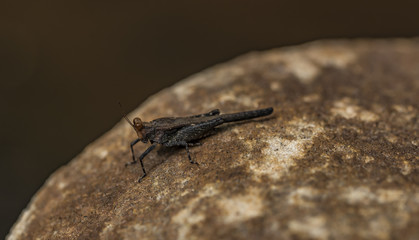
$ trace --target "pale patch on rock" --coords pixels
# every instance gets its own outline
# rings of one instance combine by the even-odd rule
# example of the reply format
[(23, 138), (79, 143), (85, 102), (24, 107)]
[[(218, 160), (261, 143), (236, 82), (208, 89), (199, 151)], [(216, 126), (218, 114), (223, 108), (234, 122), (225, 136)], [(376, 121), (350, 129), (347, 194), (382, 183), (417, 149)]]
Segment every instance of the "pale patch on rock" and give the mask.
[(163, 199), (164, 196), (168, 194), (163, 194), (159, 193), (157, 194), (155, 199), (158, 201), (161, 201), (159, 200)]
[(21, 238), (26, 231), (27, 228), (32, 222), (35, 218), (35, 212), (37, 209), (35, 204), (29, 204), (30, 207), (25, 209), (21, 215), (19, 216), (19, 220), (15, 223), (12, 229), (13, 229), (13, 234), (9, 235), (7, 239), (10, 240), (21, 239)]
[(317, 94), (308, 94), (310, 95), (306, 95), (302, 98), (304, 102), (309, 103), (316, 102), (320, 100), (320, 96)]
[(186, 178), (182, 178), (180, 181), (180, 187), (183, 188), (189, 183), (190, 179), (190, 177), (184, 177)]
[(356, 54), (352, 51), (342, 46), (335, 45), (327, 48), (323, 47), (318, 47), (308, 48), (307, 53), (310, 59), (314, 61), (318, 64), (324, 67), (327, 66), (331, 66), (343, 69), (356, 60)]
[(413, 199), (416, 204), (418, 204), (419, 207), (419, 192), (417, 192), (416, 194), (415, 192)]
[(343, 47), (339, 46), (324, 48), (314, 44), (312, 45), (307, 45), (303, 51), (296, 51), (292, 49), (282, 49), (280, 53), (276, 54), (272, 54), (272, 56), (266, 56), (265, 58), (273, 62), (283, 62), (287, 67), (285, 69), (293, 74), (303, 83), (311, 83), (321, 72), (321, 68), (324, 67), (331, 66), (342, 69), (356, 60), (356, 54)]
[(368, 187), (350, 187), (342, 194), (341, 198), (346, 201), (350, 204), (355, 204), (362, 203), (367, 204), (374, 200), (376, 196), (371, 191)]
[(360, 235), (365, 238), (368, 239), (376, 239), (385, 240), (390, 239), (390, 230), (392, 226), (389, 222), (389, 220), (381, 216), (378, 217), (368, 223), (369, 228), (360, 231)]
[(347, 119), (355, 118), (359, 109), (359, 107), (354, 105), (349, 104), (348, 101), (347, 102), (345, 98), (344, 100), (340, 101), (334, 103), (334, 107), (331, 110), (334, 115), (339, 115)]
[(417, 112), (416, 112), (414, 107), (410, 105), (406, 106), (402, 105), (393, 105), (392, 108), (396, 111), (398, 112), (398, 118), (402, 120), (404, 122), (408, 122), (412, 121), (413, 118), (417, 116)]
[(307, 237), (317, 239), (328, 239), (330, 233), (327, 227), (326, 226), (326, 220), (324, 216), (309, 216), (301, 220), (293, 220), (289, 222), (289, 227), (292, 232), (302, 237)]
[[(150, 233), (157, 238), (157, 239), (162, 238), (162, 230), (160, 227), (153, 224), (144, 224), (146, 225), (139, 224), (135, 224), (121, 231), (120, 232), (123, 237), (120, 239), (150, 239), (150, 238), (146, 236), (150, 236)], [(112, 239), (108, 236), (104, 235), (102, 239)]]
[(288, 204), (303, 207), (311, 207), (315, 206), (315, 204), (309, 200), (319, 197), (319, 190), (315, 189), (311, 187), (300, 187), (290, 193), (288, 197)]
[(272, 91), (276, 91), (280, 89), (281, 87), (280, 83), (278, 82), (271, 82), (270, 84), (270, 88)]
[(364, 163), (368, 163), (374, 161), (375, 160), (374, 157), (370, 156), (366, 155), (368, 156), (363, 156)]
[(179, 225), (177, 240), (191, 239), (190, 232), (191, 228), (196, 224), (200, 222), (205, 219), (205, 213), (197, 211), (195, 210), (199, 207), (199, 203), (201, 199), (213, 196), (218, 194), (220, 192), (214, 188), (214, 185), (206, 185), (202, 191), (198, 195), (198, 196), (192, 199), (184, 206), (187, 206), (172, 217), (171, 221)]
[(57, 185), (57, 188), (61, 190), (65, 188), (68, 184), (67, 182), (63, 181), (59, 181)]
[(312, 166), (309, 170), (310, 173), (313, 174), (317, 173), (318, 172), (327, 172), (329, 171), (328, 168), (330, 164), (330, 160), (331, 158), (329, 153), (321, 153), (321, 154), (318, 159), (318, 160), (322, 162), (323, 164), (315, 166)]
[(240, 135), (241, 131), (239, 128), (233, 128), (232, 127), (231, 132), (237, 135), (237, 138), (243, 139), (244, 137)]
[(115, 226), (112, 222), (108, 222), (101, 232), (100, 235), (101, 236), (106, 236), (107, 234), (112, 232)]
[(379, 118), (380, 117), (376, 114), (370, 111), (364, 110), (360, 110), (359, 115), (360, 120), (366, 122), (373, 122), (378, 120)]
[(191, 191), (188, 189), (187, 189), (181, 193), (180, 196), (183, 197), (186, 195), (188, 195)]
[(378, 189), (376, 193), (376, 200), (380, 203), (388, 203), (397, 202), (399, 201), (404, 202), (405, 200), (404, 192), (400, 190), (390, 189)]
[(242, 195), (234, 196), (230, 198), (222, 198), (221, 200), (217, 201), (217, 205), (222, 209), (225, 215), (221, 219), (227, 224), (245, 221), (252, 218), (257, 217), (263, 214), (263, 200), (260, 196), (259, 190), (255, 189), (256, 188), (251, 188), (247, 194)]
[(331, 109), (331, 113), (335, 116), (339, 115), (347, 119), (351, 119), (356, 118), (360, 119), (361, 121), (370, 122), (376, 121), (379, 119), (378, 115), (370, 111), (363, 109), (359, 106), (354, 103), (353, 102), (350, 98), (344, 98), (340, 100), (335, 102), (333, 108)]
[(255, 164), (251, 164), (250, 168), (257, 176), (266, 175), (276, 180), (280, 178), (289, 168), (295, 165), (295, 158), (302, 157), (304, 152), (302, 149), (303, 147), (302, 143), (298, 141), (293, 141), (285, 139), (279, 138), (273, 138), (266, 141), (268, 145), (268, 148), (263, 150), (263, 154), (265, 154), (267, 158), (263, 163)]
[(313, 140), (313, 138), (323, 131), (322, 127), (313, 123), (309, 123), (302, 121), (291, 121), (285, 126), (286, 132), (295, 137), (295, 140), (291, 140), (283, 138), (277, 138), (273, 137), (268, 139), (260, 139), (267, 143), (267, 147), (262, 150), (262, 153), (266, 156), (262, 162), (250, 162), (250, 170), (254, 173), (257, 178), (266, 175), (275, 180), (278, 180), (283, 174), (287, 173), (288, 169), (296, 164), (295, 160), (304, 156), (306, 148), (311, 147)]
[(178, 240), (191, 239), (191, 236), (189, 236), (191, 228), (196, 224), (204, 220), (206, 218), (205, 217), (204, 213), (194, 213), (189, 209), (185, 209), (180, 211), (177, 215), (173, 217), (173, 220), (180, 225), (178, 232), (178, 236), (177, 238)]
[(108, 151), (106, 149), (100, 148), (96, 148), (98, 149), (93, 149), (93, 154), (97, 156), (101, 159), (107, 158), (105, 157), (108, 155)]
[[(394, 217), (398, 217), (399, 225), (402, 225), (408, 221), (408, 215), (405, 207), (408, 196), (404, 195), (407, 193), (397, 189), (379, 189), (374, 192), (367, 187), (350, 187), (339, 197), (350, 204), (356, 204), (367, 205), (373, 202), (380, 204), (391, 204), (400, 210), (394, 213)], [(365, 212), (366, 215), (374, 215), (374, 212)]]
[(336, 145), (333, 147), (336, 153), (339, 153), (343, 155), (341, 156), (343, 160), (352, 160), (355, 156), (355, 154), (359, 151), (349, 145), (338, 144), (334, 144)]
[(229, 66), (227, 69), (225, 66), (219, 65), (203, 71), (201, 73), (193, 75), (184, 80), (180, 83), (176, 84), (171, 90), (175, 93), (179, 101), (187, 103), (189, 101), (183, 101), (186, 99), (193, 93), (196, 88), (210, 88), (214, 86), (220, 87), (226, 84), (230, 83), (241, 76), (245, 71), (242, 67), (238, 66)]
[(411, 173), (413, 169), (412, 168), (411, 164), (407, 161), (403, 161), (401, 164), (401, 172), (403, 175), (407, 175)]
[(293, 52), (282, 56), (286, 59), (285, 65), (286, 64), (288, 70), (293, 74), (303, 83), (307, 84), (313, 81), (316, 76), (320, 73), (320, 70), (318, 66), (312, 61), (305, 56), (301, 54)]
[[(170, 189), (165, 189), (158, 192), (155, 199), (158, 201), (164, 199), (170, 199), (170, 202), (174, 202), (178, 201), (179, 198), (184, 196), (190, 193), (190, 189), (187, 189), (179, 194), (181, 195), (172, 196), (168, 198), (167, 196), (171, 194), (171, 193)], [(190, 179), (190, 177), (187, 177), (183, 178), (179, 178), (175, 180), (176, 188), (180, 190), (185, 188), (188, 183), (189, 183)], [(157, 188), (157, 186), (161, 185), (164, 180), (164, 175), (158, 175), (152, 184)], [(170, 169), (166, 169), (166, 173), (170, 175)]]
[(227, 102), (233, 102), (236, 104), (238, 104), (249, 107), (257, 107), (255, 104), (257, 101), (253, 98), (242, 96), (239, 98), (237, 98), (237, 96), (234, 91), (228, 91), (230, 92), (223, 93), (220, 95), (218, 100), (220, 104), (223, 104)]
[(393, 144), (397, 142), (398, 138), (394, 135), (392, 134), (388, 134), (390, 135), (385, 136), (386, 140), (390, 142), (390, 143), (394, 143)]

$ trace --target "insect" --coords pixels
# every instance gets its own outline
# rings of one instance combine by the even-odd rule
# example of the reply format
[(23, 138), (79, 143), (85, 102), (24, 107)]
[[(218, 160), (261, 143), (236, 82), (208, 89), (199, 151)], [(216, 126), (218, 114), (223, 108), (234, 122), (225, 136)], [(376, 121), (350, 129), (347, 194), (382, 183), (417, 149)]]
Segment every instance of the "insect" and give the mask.
[(132, 123), (124, 113), (124, 117), (137, 133), (138, 138), (131, 142), (130, 147), (132, 155), (132, 162), (127, 163), (126, 166), (138, 163), (135, 157), (133, 146), (140, 142), (147, 143), (148, 141), (152, 144), (140, 155), (139, 160), (143, 173), (143, 174), (138, 181), (139, 182), (147, 175), (144, 167), (143, 160), (145, 156), (149, 153), (159, 144), (168, 147), (185, 147), (189, 161), (193, 164), (197, 164), (197, 162), (193, 161), (190, 156), (189, 147), (199, 145), (201, 144), (196, 141), (207, 136), (209, 132), (217, 126), (225, 123), (245, 120), (270, 115), (273, 111), (273, 107), (268, 108), (242, 112), (226, 114), (221, 114), (218, 108), (207, 113), (184, 117), (173, 117), (159, 118), (149, 122), (144, 122), (138, 117), (134, 118)]

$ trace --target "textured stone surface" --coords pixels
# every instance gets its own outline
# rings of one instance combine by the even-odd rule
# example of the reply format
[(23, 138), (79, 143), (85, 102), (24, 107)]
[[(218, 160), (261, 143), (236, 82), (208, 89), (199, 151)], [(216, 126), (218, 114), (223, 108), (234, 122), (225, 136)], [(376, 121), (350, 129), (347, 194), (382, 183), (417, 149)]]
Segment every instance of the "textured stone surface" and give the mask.
[[(276, 109), (272, 117), (222, 126), (212, 135), (202, 140), (203, 146), (191, 148), (192, 157), (199, 162), (199, 166), (190, 164), (183, 149), (160, 149), (149, 154), (145, 161), (149, 174), (139, 185), (136, 181), (141, 172), (138, 166), (125, 168), (124, 163), (130, 160), (129, 143), (136, 135), (127, 122), (122, 122), (88, 147), (69, 164), (52, 175), (41, 190), (37, 193), (12, 230), (9, 239), (279, 239), (310, 238), (321, 239), (419, 239), (418, 115), (419, 91), (419, 40), (386, 40), (325, 41), (259, 53), (252, 53), (197, 74), (155, 95), (133, 112), (129, 117), (140, 116), (144, 121), (164, 116), (198, 114), (219, 107), (223, 113), (272, 106)], [(146, 145), (136, 147), (137, 153), (146, 149)]]

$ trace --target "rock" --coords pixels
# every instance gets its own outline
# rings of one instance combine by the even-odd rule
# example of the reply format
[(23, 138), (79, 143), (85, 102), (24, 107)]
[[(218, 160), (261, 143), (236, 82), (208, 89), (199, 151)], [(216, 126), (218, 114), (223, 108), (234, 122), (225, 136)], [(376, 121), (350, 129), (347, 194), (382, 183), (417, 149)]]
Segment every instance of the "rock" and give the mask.
[[(52, 175), (35, 196), (12, 229), (7, 239), (292, 239), (299, 238), (324, 239), (419, 239), (419, 200), (418, 149), (419, 121), (418, 114), (419, 92), (419, 40), (383, 40), (320, 41), (299, 46), (249, 54), (199, 73), (151, 97), (128, 117), (140, 116), (146, 121), (165, 116), (181, 116), (202, 113), (219, 107), (223, 113), (273, 106), (275, 110), (271, 117), (221, 126), (215, 133), (201, 141), (204, 145), (191, 148), (191, 155), (200, 165), (190, 164), (183, 149), (158, 148), (146, 157), (145, 165), (149, 175), (140, 183), (136, 182), (142, 171), (138, 166), (123, 167), (130, 159), (129, 142), (135, 138), (135, 131), (123, 120), (106, 134), (90, 145), (75, 159)], [(147, 145), (139, 143), (136, 147), (137, 154), (146, 149)]]

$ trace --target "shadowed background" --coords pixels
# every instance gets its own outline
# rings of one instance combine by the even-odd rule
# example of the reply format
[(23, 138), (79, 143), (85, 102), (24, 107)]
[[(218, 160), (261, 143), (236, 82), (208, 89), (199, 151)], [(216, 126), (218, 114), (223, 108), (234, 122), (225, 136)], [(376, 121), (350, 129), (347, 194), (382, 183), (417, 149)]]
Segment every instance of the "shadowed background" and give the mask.
[(1, 188), (0, 207), (0, 237), (4, 237), (32, 196), (54, 170), (68, 162), (89, 143), (111, 128), (122, 117), (117, 101), (121, 101), (127, 110), (131, 110), (153, 93), (205, 68), (253, 50), (263, 50), (286, 45), (292, 45), (323, 38), (382, 37), (410, 37), (419, 35), (419, 4), (401, 0), (394, 4), (383, 1), (172, 1), (70, 1), (27, 1), (1, 1), (0, 6), (0, 93), (1, 99), (0, 138), (0, 184)]

